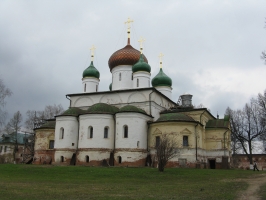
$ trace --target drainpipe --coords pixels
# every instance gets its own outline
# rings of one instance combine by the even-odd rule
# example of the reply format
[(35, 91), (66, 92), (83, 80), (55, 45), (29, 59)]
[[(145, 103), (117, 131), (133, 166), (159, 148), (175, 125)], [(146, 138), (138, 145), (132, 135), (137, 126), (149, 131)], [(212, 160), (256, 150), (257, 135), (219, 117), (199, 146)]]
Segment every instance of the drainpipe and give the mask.
[(70, 106), (68, 107), (71, 107), (71, 99), (67, 97), (69, 96), (67, 94), (66, 97), (70, 102)]
[(196, 127), (198, 126), (198, 122), (195, 126), (195, 132), (196, 146), (196, 161), (198, 161), (197, 154), (197, 138)]
[(149, 113), (152, 117), (151, 108), (151, 94), (154, 93), (154, 89), (149, 95), (149, 107), (150, 111)]

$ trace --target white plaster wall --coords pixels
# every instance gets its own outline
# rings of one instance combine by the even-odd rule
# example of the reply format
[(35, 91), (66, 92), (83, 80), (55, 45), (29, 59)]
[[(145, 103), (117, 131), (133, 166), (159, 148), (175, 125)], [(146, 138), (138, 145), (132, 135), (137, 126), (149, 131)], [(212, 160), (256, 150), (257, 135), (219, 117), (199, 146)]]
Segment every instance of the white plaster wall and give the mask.
[[(72, 158), (74, 151), (61, 150), (63, 151), (59, 150), (56, 150), (55, 153), (54, 157), (56, 165), (57, 164), (61, 164), (59, 163), (63, 164), (69, 164), (70, 161), (68, 161)], [(61, 156), (65, 157), (64, 158), (64, 162), (62, 163), (61, 162)], [(67, 160), (68, 162), (68, 163), (66, 162)]]
[[(147, 88), (150, 87), (150, 78), (151, 74), (147, 72), (141, 71), (137, 72), (136, 71), (133, 75), (133, 88)], [(139, 80), (139, 86), (137, 87), (137, 80)]]
[(119, 151), (115, 153), (114, 158), (117, 163), (119, 162), (119, 158), (117, 157), (121, 156), (122, 158), (122, 163), (125, 162), (132, 162), (137, 161), (142, 159), (146, 159), (147, 155), (147, 153), (145, 152), (139, 152), (123, 151)]
[(94, 161), (102, 161), (104, 159), (109, 159), (110, 157), (110, 152), (106, 151), (100, 151), (98, 150), (94, 151), (89, 150), (85, 151), (79, 151), (79, 153), (77, 157), (79, 161), (84, 162), (86, 162), (86, 156), (89, 156), (89, 162)]
[[(88, 114), (84, 115), (80, 115), (79, 118), (80, 123), (79, 134), (79, 148), (104, 148), (113, 149), (114, 147), (114, 122), (113, 115), (107, 114)], [(89, 127), (92, 126), (93, 128), (93, 138), (89, 138)], [(104, 129), (105, 127), (109, 127), (108, 132), (108, 138), (104, 138)]]
[[(151, 119), (151, 118), (145, 115), (138, 113), (117, 113), (116, 116), (116, 141), (115, 148), (118, 149), (122, 148), (143, 149), (147, 149), (147, 121)], [(128, 125), (128, 138), (124, 138), (124, 125)], [(139, 147), (137, 147), (137, 143), (139, 140)]]
[(159, 86), (155, 88), (170, 99), (172, 99), (172, 88), (171, 87), (163, 86)]
[[(86, 77), (82, 79), (83, 91), (85, 93), (96, 92), (99, 91), (99, 81), (101, 81), (97, 78), (91, 77)], [(85, 85), (86, 83), (86, 87), (85, 89)], [(97, 91), (96, 90), (97, 87)]]
[[(112, 69), (111, 74), (112, 72), (112, 91), (116, 90), (131, 89), (132, 89), (132, 66), (130, 65), (119, 65), (121, 66), (116, 66), (116, 67)], [(121, 82), (119, 79), (119, 75), (121, 72)]]
[[(55, 143), (54, 145), (55, 149), (65, 148), (70, 149), (75, 149), (77, 148), (78, 132), (78, 121), (76, 117), (72, 116), (61, 116), (56, 118), (55, 137)], [(60, 134), (60, 130), (62, 126), (64, 129), (64, 138), (62, 139), (59, 138)], [(72, 144), (72, 143), (74, 143), (73, 147)]]

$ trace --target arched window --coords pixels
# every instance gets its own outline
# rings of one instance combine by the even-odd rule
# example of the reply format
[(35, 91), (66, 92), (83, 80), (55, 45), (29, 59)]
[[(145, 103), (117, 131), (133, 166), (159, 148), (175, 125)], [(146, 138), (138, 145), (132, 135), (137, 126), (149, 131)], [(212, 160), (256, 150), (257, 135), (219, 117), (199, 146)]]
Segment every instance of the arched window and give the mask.
[(64, 158), (65, 157), (61, 156), (60, 161), (63, 162), (64, 162)]
[(86, 82), (84, 85), (84, 92), (86, 92)]
[(104, 129), (104, 138), (108, 138), (108, 129), (110, 128), (106, 127)]
[(64, 128), (62, 127), (61, 126), (60, 131), (59, 139), (63, 139), (64, 137)]
[(85, 158), (87, 164), (88, 162), (89, 164), (89, 156), (87, 154)]
[(137, 79), (137, 87), (139, 87), (139, 79)]
[(122, 77), (121, 78), (121, 73), (119, 73), (119, 81), (121, 81)]
[(121, 163), (122, 163), (122, 157), (120, 156), (118, 156), (118, 162)]
[(126, 124), (124, 127), (124, 138), (128, 138), (128, 126)]
[(98, 85), (96, 85), (96, 92), (98, 92)]
[(93, 138), (93, 127), (90, 126), (88, 129), (88, 138)]

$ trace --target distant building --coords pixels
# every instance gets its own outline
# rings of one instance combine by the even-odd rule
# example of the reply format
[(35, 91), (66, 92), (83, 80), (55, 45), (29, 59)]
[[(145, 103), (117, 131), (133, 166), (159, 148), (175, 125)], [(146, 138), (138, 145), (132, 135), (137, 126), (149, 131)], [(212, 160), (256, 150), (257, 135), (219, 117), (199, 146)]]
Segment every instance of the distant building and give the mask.
[(83, 71), (82, 82), (83, 93), (70, 94), (66, 95), (70, 100), (70, 107), (62, 115), (56, 116), (56, 120), (48, 120), (46, 124), (35, 130), (36, 134), (34, 164), (44, 164), (79, 165), (98, 166), (102, 165), (119, 166), (156, 166), (155, 145), (159, 142), (162, 134), (174, 135), (179, 144), (180, 154), (169, 162), (168, 167), (189, 167), (204, 166), (210, 168), (227, 168), (230, 160), (230, 133), (229, 120), (227, 116), (223, 119), (217, 119), (205, 108), (193, 108), (192, 103), (192, 95), (188, 94), (181, 95), (182, 102), (177, 103), (172, 100), (172, 79), (163, 72), (161, 59), (159, 73), (151, 80), (151, 68), (145, 55), (140, 51), (133, 48), (130, 43), (130, 36), (126, 46), (112, 54), (108, 62), (110, 71), (112, 75), (112, 82), (109, 87), (110, 91), (99, 92), (100, 74), (93, 62), (94, 55), (92, 50), (92, 58), (90, 66)]

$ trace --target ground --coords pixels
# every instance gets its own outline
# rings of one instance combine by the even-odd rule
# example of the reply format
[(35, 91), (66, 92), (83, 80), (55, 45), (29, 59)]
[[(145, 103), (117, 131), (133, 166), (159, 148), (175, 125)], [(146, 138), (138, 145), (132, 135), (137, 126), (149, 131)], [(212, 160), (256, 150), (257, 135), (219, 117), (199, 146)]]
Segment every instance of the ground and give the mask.
[[(261, 198), (258, 192), (259, 192), (261, 186), (262, 187), (266, 182), (266, 174), (258, 174), (260, 175), (253, 176), (249, 178), (245, 179), (242, 179), (238, 181), (243, 181), (247, 182), (249, 186), (245, 192), (240, 192), (238, 200), (260, 200)], [(257, 173), (257, 171), (253, 172), (256, 173)]]

